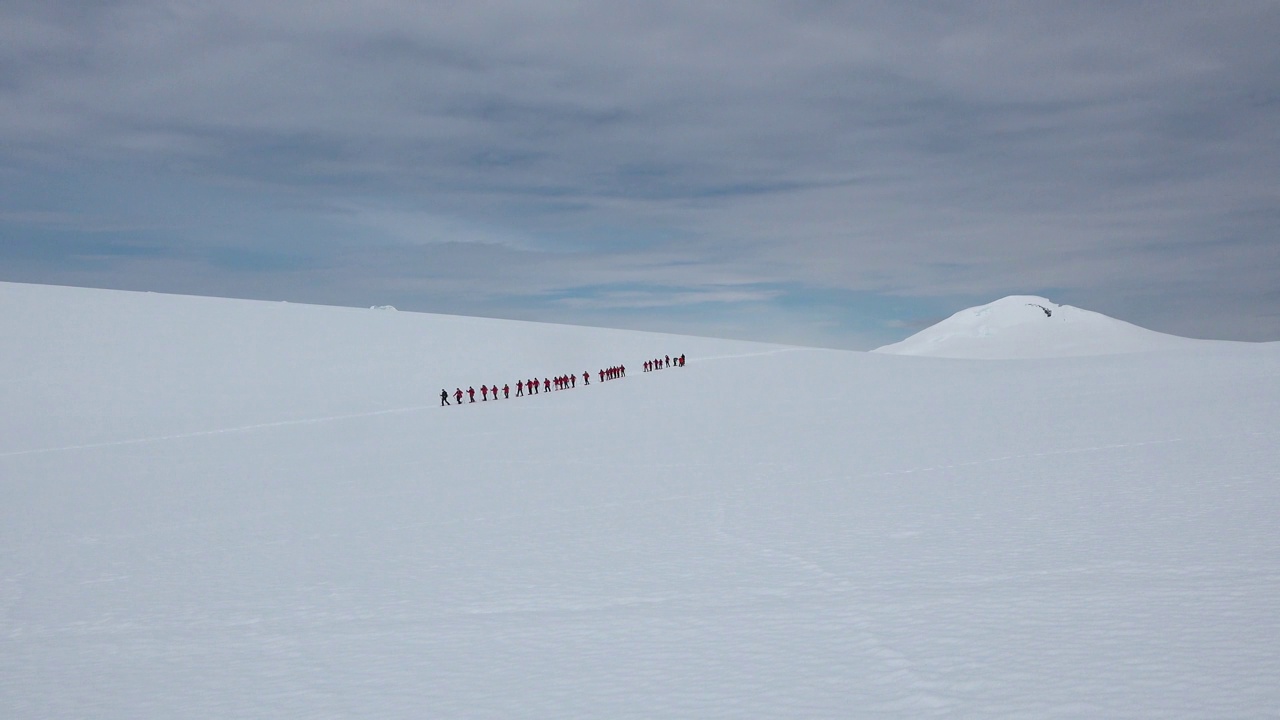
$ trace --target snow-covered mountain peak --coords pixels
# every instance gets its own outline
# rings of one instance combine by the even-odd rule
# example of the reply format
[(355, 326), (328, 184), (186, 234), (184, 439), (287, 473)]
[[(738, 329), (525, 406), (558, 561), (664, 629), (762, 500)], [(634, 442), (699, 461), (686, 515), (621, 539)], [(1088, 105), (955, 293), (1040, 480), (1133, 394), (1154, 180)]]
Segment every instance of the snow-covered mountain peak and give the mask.
[(979, 306), (960, 311), (943, 321), (900, 342), (878, 348), (875, 352), (890, 354), (961, 358), (1009, 359), (1063, 357), (1141, 352), (1182, 347), (1198, 341), (1156, 332), (1095, 312), (1053, 302), (1045, 298), (1031, 295), (1013, 295)]

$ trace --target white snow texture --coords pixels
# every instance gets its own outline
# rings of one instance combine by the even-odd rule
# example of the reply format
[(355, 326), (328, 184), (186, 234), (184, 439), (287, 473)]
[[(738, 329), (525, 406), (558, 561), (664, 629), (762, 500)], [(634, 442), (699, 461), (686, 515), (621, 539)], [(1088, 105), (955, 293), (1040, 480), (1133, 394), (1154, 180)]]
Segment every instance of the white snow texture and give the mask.
[[(1177, 340), (1046, 301), (1051, 317), (1017, 297), (958, 315), (939, 329), (951, 351), (1023, 358), (979, 361), (839, 351), (486, 319), (0, 283), (0, 718), (161, 718), (1260, 718), (1280, 713), (1280, 345)], [(580, 375), (575, 389), (441, 408), (439, 391), (573, 372)], [(643, 373), (645, 359), (683, 353), (688, 366)], [(621, 362), (628, 377), (600, 383), (595, 371)]]
[(1200, 341), (1155, 332), (1094, 312), (1055, 303), (1037, 296), (1010, 296), (985, 305), (958, 312), (946, 320), (897, 343), (878, 348), (875, 352), (892, 354), (958, 358), (1000, 359), (1074, 357), (1185, 348)]

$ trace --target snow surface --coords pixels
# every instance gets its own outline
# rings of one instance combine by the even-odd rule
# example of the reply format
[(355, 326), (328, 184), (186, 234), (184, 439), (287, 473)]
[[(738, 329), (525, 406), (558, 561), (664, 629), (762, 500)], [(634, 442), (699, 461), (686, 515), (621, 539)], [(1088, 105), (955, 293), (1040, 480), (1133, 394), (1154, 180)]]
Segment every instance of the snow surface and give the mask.
[[(413, 313), (0, 284), (0, 718), (426, 718), (1277, 717), (1280, 698), (1280, 344), (1195, 342), (1159, 352), (1015, 362), (916, 358)], [(439, 408), (439, 389), (591, 369), (623, 362), (628, 378), (532, 397)], [(688, 367), (641, 373), (645, 358), (687, 352)]]
[(1009, 359), (1039, 359), (1183, 349), (1202, 341), (1159, 333), (1094, 312), (1066, 305), (1059, 305), (1039, 296), (1009, 296), (988, 304), (960, 311), (947, 319), (900, 342), (878, 348), (874, 352), (892, 354), (956, 358)]

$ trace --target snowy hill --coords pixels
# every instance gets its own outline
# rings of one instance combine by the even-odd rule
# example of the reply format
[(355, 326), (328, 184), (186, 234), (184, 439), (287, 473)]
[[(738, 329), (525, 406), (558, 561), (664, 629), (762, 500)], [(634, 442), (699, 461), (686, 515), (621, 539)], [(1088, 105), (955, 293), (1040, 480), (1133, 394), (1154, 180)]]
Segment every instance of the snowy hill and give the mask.
[(1039, 296), (1009, 296), (988, 304), (960, 311), (947, 319), (900, 342), (878, 348), (874, 352), (889, 354), (958, 358), (1009, 359), (1090, 356), (1185, 348), (1200, 341), (1155, 332), (1094, 312), (1066, 305), (1059, 305)]
[[(1280, 706), (1277, 600), (1280, 591), (1280, 345), (1199, 342), (1156, 353), (1053, 359), (1032, 363), (963, 363), (531, 323), (0, 283), (0, 679), (0, 717), (9, 718), (335, 717), (436, 718), (1264, 717)], [(439, 390), (586, 370), (626, 363), (627, 378), (530, 396), (440, 408)], [(644, 359), (686, 352), (688, 367), (641, 373)]]

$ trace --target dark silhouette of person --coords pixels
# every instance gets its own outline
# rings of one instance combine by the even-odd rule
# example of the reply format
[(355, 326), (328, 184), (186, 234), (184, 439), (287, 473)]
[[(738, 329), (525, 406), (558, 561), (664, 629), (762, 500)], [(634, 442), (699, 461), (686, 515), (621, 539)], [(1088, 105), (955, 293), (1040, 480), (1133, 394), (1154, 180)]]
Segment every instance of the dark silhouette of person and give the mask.
[(447, 390), (442, 389), (441, 394), (441, 406), (445, 406), (450, 405), (448, 398), (448, 394)]
[(517, 397), (523, 396), (524, 392), (524, 385), (523, 381), (518, 380), (517, 385)]

